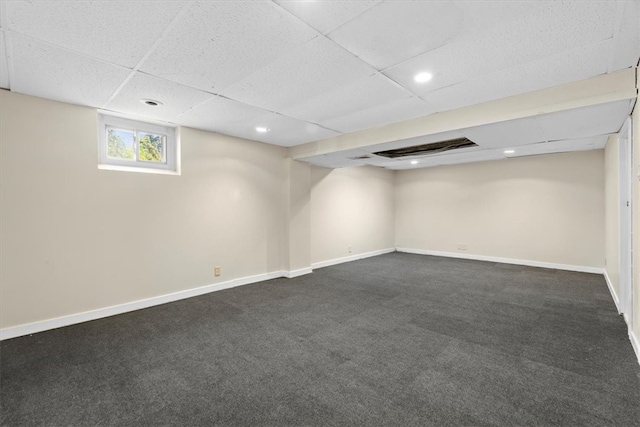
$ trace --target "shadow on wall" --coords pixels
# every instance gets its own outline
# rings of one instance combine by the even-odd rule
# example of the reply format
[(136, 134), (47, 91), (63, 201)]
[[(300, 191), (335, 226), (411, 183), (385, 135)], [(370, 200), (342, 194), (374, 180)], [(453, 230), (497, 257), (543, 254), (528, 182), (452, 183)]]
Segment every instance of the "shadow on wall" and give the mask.
[(332, 173), (337, 169), (332, 169), (315, 166), (311, 166), (312, 177), (311, 188), (312, 189), (317, 186)]

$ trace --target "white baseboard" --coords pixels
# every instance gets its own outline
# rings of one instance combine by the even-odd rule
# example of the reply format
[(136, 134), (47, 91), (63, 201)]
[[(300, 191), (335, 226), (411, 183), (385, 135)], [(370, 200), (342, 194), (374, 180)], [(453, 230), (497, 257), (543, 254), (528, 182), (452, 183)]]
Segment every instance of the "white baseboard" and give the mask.
[(536, 261), (507, 258), (479, 255), (463, 253), (437, 251), (397, 247), (396, 250), (399, 252), (455, 258), (485, 261), (519, 265), (563, 270), (590, 273), (603, 274), (604, 269), (596, 267), (582, 266)]
[(616, 307), (618, 314), (622, 313), (621, 312), (619, 303), (619, 299), (614, 289), (611, 281), (606, 270), (607, 269), (604, 269), (603, 274), (611, 295)]
[(623, 313), (622, 315), (623, 319), (627, 326), (628, 330), (628, 336), (635, 354), (639, 364), (640, 364), (640, 341), (635, 335), (632, 329), (631, 324), (631, 320), (627, 314)]
[(357, 260), (389, 253), (397, 251), (395, 248), (387, 248), (385, 249), (379, 250), (358, 254), (356, 254), (344, 257), (313, 263), (312, 264), (313, 269), (326, 267), (343, 263)]
[(640, 365), (640, 341), (635, 335), (632, 331), (630, 327), (629, 326), (628, 332), (631, 343), (639, 363)]
[[(0, 329), (0, 340), (8, 339), (107, 317), (205, 294), (235, 287), (283, 277), (292, 278), (311, 273), (313, 268), (320, 268), (389, 253), (396, 251), (409, 253), (497, 262), (574, 271), (604, 274), (616, 306), (618, 306), (618, 299), (613, 289), (609, 278), (605, 270), (599, 268), (547, 263), (542, 262), (454, 253), (404, 248), (390, 248), (314, 263), (310, 267), (289, 271), (284, 270), (235, 279), (219, 283), (136, 301), (56, 318)], [(640, 364), (640, 343), (629, 327), (629, 337)]]
[(8, 339), (84, 322), (107, 317), (167, 303), (205, 294), (235, 287), (259, 282), (281, 277), (286, 277), (295, 272), (278, 271), (226, 281), (219, 283), (150, 298), (117, 305), (89, 311), (31, 323), (0, 329), (0, 340)]
[(307, 268), (296, 269), (298, 270), (285, 271), (284, 273), (284, 277), (290, 278), (294, 278), (300, 276), (312, 273), (312, 271), (313, 271), (311, 267), (305, 267)]

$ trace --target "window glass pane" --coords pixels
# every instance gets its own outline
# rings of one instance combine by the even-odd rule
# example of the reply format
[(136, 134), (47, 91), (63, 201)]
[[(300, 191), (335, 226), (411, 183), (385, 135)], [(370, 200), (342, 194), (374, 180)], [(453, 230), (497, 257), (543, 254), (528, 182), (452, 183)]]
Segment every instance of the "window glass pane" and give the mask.
[(165, 163), (165, 135), (154, 134), (145, 132), (139, 132), (139, 160), (144, 161)]
[(179, 174), (177, 158), (178, 143), (176, 137), (176, 131), (174, 127), (156, 123), (140, 122), (122, 117), (98, 114), (100, 124), (98, 141), (99, 149), (99, 169), (108, 169), (133, 171), (137, 168), (146, 172), (157, 171), (157, 173), (172, 172)]
[(134, 145), (134, 132), (130, 130), (126, 130), (111, 128), (107, 128), (107, 156), (110, 158), (116, 159), (135, 160)]

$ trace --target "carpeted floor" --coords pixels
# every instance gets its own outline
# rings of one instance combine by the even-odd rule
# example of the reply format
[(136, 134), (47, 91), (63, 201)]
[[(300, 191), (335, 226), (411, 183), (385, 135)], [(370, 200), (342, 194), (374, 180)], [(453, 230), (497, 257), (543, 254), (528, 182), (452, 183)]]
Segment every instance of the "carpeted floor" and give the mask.
[(293, 279), (277, 279), (34, 335), (3, 341), (0, 345), (1, 424), (8, 426), (31, 425), (150, 425), (247, 425), (252, 426), (355, 425), (366, 426), (489, 425), (640, 426), (640, 368), (602, 275), (569, 272), (491, 263), (395, 253), (316, 270), (313, 274)]

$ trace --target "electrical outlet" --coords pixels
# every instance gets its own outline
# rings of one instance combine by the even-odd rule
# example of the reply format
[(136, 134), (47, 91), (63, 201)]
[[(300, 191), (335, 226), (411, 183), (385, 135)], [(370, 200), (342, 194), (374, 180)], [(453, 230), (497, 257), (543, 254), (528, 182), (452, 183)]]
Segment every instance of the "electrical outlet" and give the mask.
[(462, 250), (465, 251), (467, 250), (467, 244), (462, 244)]
[(214, 275), (217, 277), (221, 275), (221, 270), (220, 266), (216, 266), (214, 269)]
[(350, 246), (348, 246), (348, 253), (352, 253), (352, 247)]

